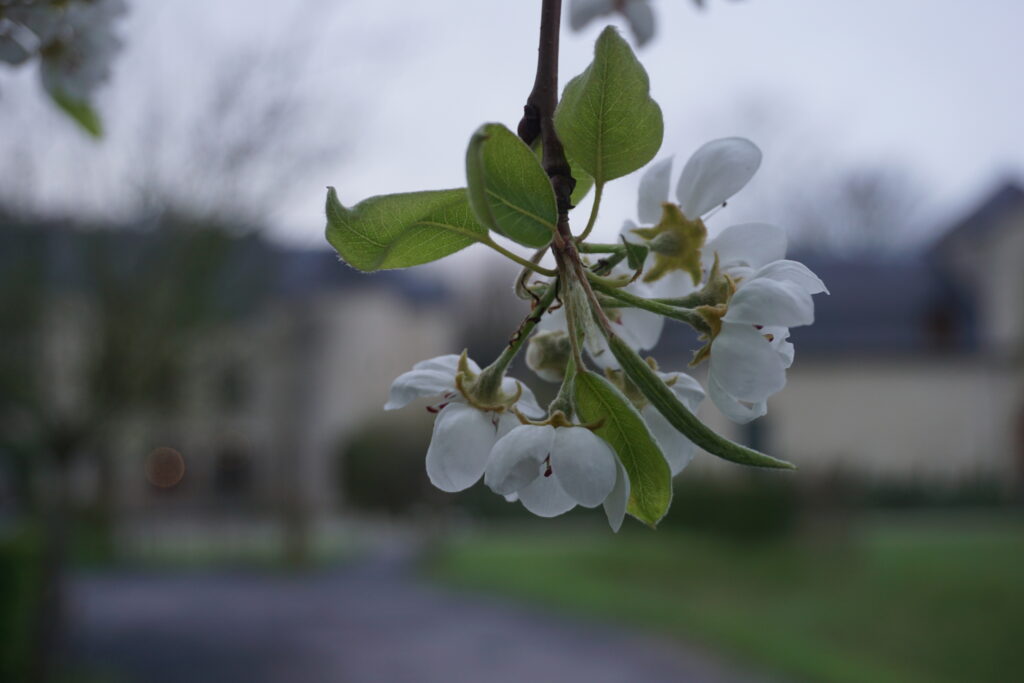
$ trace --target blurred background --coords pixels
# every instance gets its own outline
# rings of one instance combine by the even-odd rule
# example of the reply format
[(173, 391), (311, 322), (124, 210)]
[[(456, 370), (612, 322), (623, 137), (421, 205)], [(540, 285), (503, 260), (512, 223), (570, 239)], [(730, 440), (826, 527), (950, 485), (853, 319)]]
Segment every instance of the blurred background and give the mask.
[[(639, 52), (667, 121), (662, 153), (681, 163), (709, 138), (741, 134), (761, 146), (766, 159), (755, 181), (709, 221), (710, 231), (753, 219), (787, 227), (791, 257), (805, 262), (829, 285), (813, 326), (792, 331), (798, 357), (766, 417), (739, 429), (706, 405), (701, 417), (729, 436), (799, 464), (796, 474), (750, 472), (699, 456), (677, 481), (673, 510), (654, 533), (631, 520), (614, 536), (599, 511), (577, 510), (555, 521), (535, 519), (479, 486), (454, 496), (431, 489), (422, 465), (433, 417), (419, 406), (383, 413), (389, 382), (418, 360), (467, 348), (482, 363), (498, 354), (526, 312), (509, 287), (516, 270), (478, 246), (416, 271), (361, 275), (339, 263), (322, 238), (324, 186), (334, 185), (346, 206), (375, 194), (463, 185), (463, 143), (484, 120), (515, 126), (533, 80), (539, 2), (132, 1), (110, 24), (123, 45), (94, 101), (105, 131), (95, 140), (60, 111), (41, 87), (38, 64), (0, 67), (0, 681), (170, 682), (175, 681), (1007, 681), (1024, 669), (1024, 170), (1022, 5), (1014, 1), (653, 1), (658, 35)], [(596, 236), (610, 241), (636, 212), (637, 173), (608, 187)], [(574, 34), (563, 22), (562, 84), (588, 64), (601, 20)], [(684, 368), (691, 350), (685, 330), (670, 323), (655, 354), (664, 368)], [(552, 396), (519, 362), (512, 372)]]

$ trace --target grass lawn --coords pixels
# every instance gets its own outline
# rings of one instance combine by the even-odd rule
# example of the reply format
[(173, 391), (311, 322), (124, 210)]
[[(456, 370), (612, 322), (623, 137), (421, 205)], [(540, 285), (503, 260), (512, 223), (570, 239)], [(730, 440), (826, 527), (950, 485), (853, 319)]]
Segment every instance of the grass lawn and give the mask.
[(1024, 677), (1024, 523), (1015, 518), (946, 518), (881, 520), (856, 525), (848, 541), (823, 543), (807, 540), (750, 543), (665, 530), (654, 533), (633, 529), (616, 536), (604, 531), (531, 523), (530, 531), (492, 530), (450, 541), (438, 554), (429, 570), (447, 584), (501, 593), (578, 614), (625, 622), (664, 633), (679, 634), (766, 670), (809, 681), (893, 683), (1010, 681)]

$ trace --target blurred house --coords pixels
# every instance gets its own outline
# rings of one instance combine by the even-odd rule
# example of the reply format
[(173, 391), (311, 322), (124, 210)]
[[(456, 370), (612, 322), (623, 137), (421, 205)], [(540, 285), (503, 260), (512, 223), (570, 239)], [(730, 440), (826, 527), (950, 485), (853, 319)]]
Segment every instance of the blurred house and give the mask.
[(718, 428), (798, 464), (802, 472), (814, 475), (846, 474), (871, 482), (899, 482), (918, 485), (959, 485), (987, 481), (1005, 489), (1020, 485), (1024, 459), (1024, 190), (1009, 184), (989, 197), (924, 251), (880, 260), (850, 259), (811, 254), (795, 256), (822, 277), (832, 295), (815, 297), (816, 321), (812, 326), (791, 330), (797, 356), (785, 389), (770, 400), (768, 416), (741, 429), (727, 423), (708, 402), (702, 414)]
[[(119, 513), (256, 514), (296, 508), (307, 518), (322, 517), (340, 506), (337, 454), (360, 424), (381, 411), (391, 379), (425, 357), (451, 351), (455, 344), (444, 308), (449, 294), (438, 283), (403, 273), (360, 274), (343, 265), (330, 251), (287, 249), (254, 237), (206, 236), (196, 244), (185, 230), (170, 237), (158, 230), (75, 231), (52, 225), (5, 225), (0, 230), (0, 273), (14, 274), (29, 261), (37, 264), (34, 287), (26, 277), (4, 278), (5, 294), (31, 299), (36, 328), (29, 337), (39, 343), (32, 356), (45, 430), (67, 423), (89, 436), (78, 441), (69, 468), (73, 496), (80, 504), (101, 503)], [(144, 375), (153, 380), (146, 391), (134, 389)], [(184, 269), (210, 257), (204, 272)]]

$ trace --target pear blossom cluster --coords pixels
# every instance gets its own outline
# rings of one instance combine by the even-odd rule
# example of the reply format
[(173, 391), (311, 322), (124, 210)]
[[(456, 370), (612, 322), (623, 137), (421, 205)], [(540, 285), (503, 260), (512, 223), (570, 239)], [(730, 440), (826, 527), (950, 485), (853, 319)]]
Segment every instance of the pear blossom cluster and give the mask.
[(128, 12), (125, 0), (6, 0), (0, 3), (0, 60), (16, 67), (38, 58), (42, 86), (63, 107), (87, 106), (97, 88), (109, 78), (113, 59), (123, 45), (114, 30), (116, 23)]
[[(638, 270), (618, 261), (605, 275), (637, 301), (666, 302), (685, 308), (700, 336), (701, 347), (693, 350), (692, 367), (707, 366), (704, 384), (687, 371), (662, 372), (652, 357), (647, 362), (680, 403), (694, 414), (706, 397), (729, 419), (743, 424), (766, 414), (768, 399), (783, 388), (795, 354), (788, 330), (814, 322), (814, 295), (828, 292), (823, 282), (803, 264), (786, 258), (786, 235), (780, 227), (765, 223), (741, 223), (710, 231), (705, 222), (751, 180), (761, 164), (761, 152), (750, 140), (726, 137), (703, 145), (688, 159), (672, 189), (672, 158), (651, 164), (640, 181), (636, 220), (626, 220), (619, 233), (623, 244), (644, 246), (646, 257)], [(482, 399), (476, 390), (485, 371), (465, 356), (448, 355), (421, 362), (395, 380), (385, 409), (402, 408), (416, 398), (437, 399), (428, 409), (437, 414), (426, 462), (428, 477), (436, 487), (449, 492), (464, 490), (481, 480), (494, 492), (542, 517), (553, 517), (579, 507), (603, 507), (613, 530), (621, 526), (630, 496), (630, 482), (615, 451), (587, 425), (572, 420), (559, 398), (545, 411), (525, 384), (506, 376)], [(582, 334), (586, 358), (629, 400), (656, 441), (673, 476), (681, 473), (699, 450), (628, 378), (604, 336), (586, 328)], [(542, 381), (563, 383), (574, 368), (566, 306), (547, 309), (527, 343), (526, 363)], [(676, 324), (651, 309), (608, 304), (603, 310), (612, 333), (639, 353), (655, 349), (666, 324)], [(589, 268), (597, 265), (591, 254), (585, 261)]]

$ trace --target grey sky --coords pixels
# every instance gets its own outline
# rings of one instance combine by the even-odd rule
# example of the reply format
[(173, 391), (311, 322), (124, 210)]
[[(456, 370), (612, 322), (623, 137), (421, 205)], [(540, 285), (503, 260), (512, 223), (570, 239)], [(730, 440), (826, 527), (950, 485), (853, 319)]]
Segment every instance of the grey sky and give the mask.
[[(752, 199), (770, 192), (779, 176), (794, 173), (790, 160), (797, 154), (824, 168), (871, 162), (901, 163), (913, 170), (929, 193), (925, 203), (936, 220), (963, 207), (1004, 176), (1024, 177), (1023, 94), (1019, 70), (1024, 61), (1024, 4), (1016, 0), (748, 0), (737, 2), (709, 0), (707, 11), (696, 11), (688, 0), (652, 0), (660, 22), (654, 43), (638, 52), (652, 79), (652, 93), (665, 112), (666, 136), (661, 155), (674, 154), (681, 163), (702, 141), (725, 135), (749, 136), (765, 149), (765, 164), (750, 193)], [(500, 121), (514, 127), (532, 80), (539, 2), (523, 0), (463, 0), (272, 3), (236, 0), (135, 2), (119, 73), (158, 67), (167, 87), (179, 90), (181, 106), (187, 108), (191, 89), (216, 62), (240, 47), (295, 36), (314, 42), (312, 63), (295, 80), (317, 95), (325, 125), (312, 128), (317, 136), (337, 135), (351, 143), (347, 155), (294, 181), (301, 190), (281, 206), (274, 233), (291, 242), (321, 244), (323, 187), (334, 184), (348, 205), (373, 194), (463, 185), (463, 150), (470, 133), (483, 121)], [(107, 205), (102, 191), (75, 182), (76, 169), (89, 168), (100, 175), (126, 142), (119, 112), (107, 112), (111, 130), (103, 149), (81, 140), (56, 116), (23, 117), (18, 125), (45, 128), (49, 139), (42, 171), (54, 181), (35, 191), (55, 204)], [(623, 219), (634, 215), (635, 176), (611, 185), (598, 233), (610, 238)], [(580, 33), (563, 37), (562, 84), (586, 66), (601, 22)], [(28, 97), (31, 90), (17, 85), (27, 78), (0, 73), (0, 109), (8, 96)], [(299, 6), (310, 7), (307, 26), (294, 19)], [(728, 210), (746, 218), (741, 194)], [(118, 92), (116, 102), (131, 101)]]

